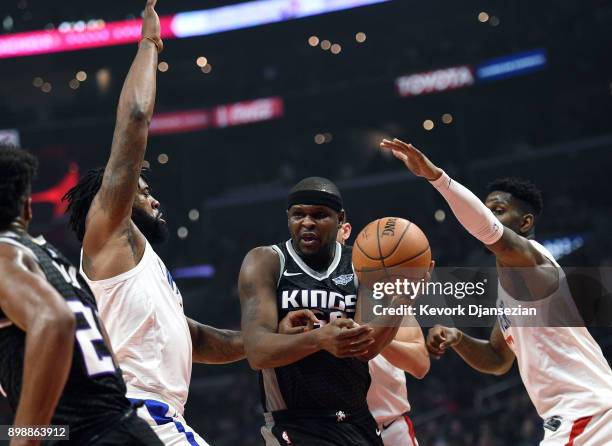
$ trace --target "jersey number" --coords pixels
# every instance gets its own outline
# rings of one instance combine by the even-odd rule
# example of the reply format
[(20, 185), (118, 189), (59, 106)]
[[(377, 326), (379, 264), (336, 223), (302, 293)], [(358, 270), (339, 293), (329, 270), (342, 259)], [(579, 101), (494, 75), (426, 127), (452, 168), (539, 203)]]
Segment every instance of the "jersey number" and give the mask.
[(82, 353), (86, 367), (89, 376), (93, 376), (115, 372), (115, 367), (111, 355), (99, 355), (95, 348), (94, 342), (105, 342), (95, 322), (92, 309), (84, 305), (79, 301), (67, 301), (68, 304), (74, 314), (81, 313), (85, 319), (88, 326), (85, 328), (77, 328), (76, 333), (76, 338)]

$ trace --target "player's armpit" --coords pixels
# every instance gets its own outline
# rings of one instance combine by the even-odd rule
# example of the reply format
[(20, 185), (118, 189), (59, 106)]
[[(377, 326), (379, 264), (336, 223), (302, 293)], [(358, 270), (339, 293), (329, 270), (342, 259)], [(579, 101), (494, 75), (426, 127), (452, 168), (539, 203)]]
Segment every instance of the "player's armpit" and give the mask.
[(76, 319), (66, 302), (42, 276), (30, 262), (24, 250), (5, 244), (0, 243), (0, 287), (0, 307), (9, 320), (26, 332), (26, 339), (22, 388), (14, 422), (18, 426), (49, 424), (65, 385), (71, 367), (75, 336)]
[(187, 321), (192, 339), (192, 357), (194, 362), (208, 364), (225, 364), (238, 361), (245, 358), (242, 333), (237, 331), (220, 329), (205, 325), (191, 319), (187, 317)]

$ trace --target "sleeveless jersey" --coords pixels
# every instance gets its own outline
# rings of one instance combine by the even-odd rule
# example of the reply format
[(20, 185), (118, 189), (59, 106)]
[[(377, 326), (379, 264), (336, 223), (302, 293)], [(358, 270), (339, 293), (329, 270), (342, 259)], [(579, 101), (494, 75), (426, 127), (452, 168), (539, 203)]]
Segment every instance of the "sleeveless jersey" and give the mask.
[(372, 382), (367, 395), (368, 406), (377, 423), (380, 424), (386, 424), (396, 419), (400, 416), (410, 411), (410, 404), (408, 400), (406, 377), (405, 372), (391, 364), (382, 354), (380, 354), (369, 361), (369, 369)]
[[(261, 377), (263, 404), (266, 411), (274, 411), (284, 409), (340, 409), (349, 411), (366, 408), (366, 396), (370, 383), (370, 378), (367, 363), (354, 358), (339, 359), (328, 352), (321, 350), (287, 366), (262, 370)], [(333, 260), (326, 272), (320, 273), (307, 266), (294, 249), (290, 240), (285, 243), (272, 246), (280, 258), (280, 273), (277, 288), (277, 308), (279, 321), (292, 311), (304, 308), (310, 309), (324, 323), (339, 317), (354, 318), (357, 298), (357, 288), (351, 259), (352, 247), (343, 247), (337, 242)]]
[[(88, 440), (106, 429), (121, 418), (131, 406), (125, 395), (125, 387), (120, 371), (113, 362), (111, 354), (104, 341), (101, 331), (95, 301), (88, 286), (79, 275), (75, 267), (56, 249), (41, 238), (35, 239), (10, 232), (0, 233), (0, 243), (6, 243), (17, 246), (29, 252), (37, 262), (47, 280), (66, 301), (76, 318), (76, 329), (72, 363), (67, 382), (51, 422), (56, 425), (70, 425), (69, 442), (62, 441), (61, 444), (72, 445), (88, 444)], [(26, 334), (9, 320), (0, 309), (0, 383), (6, 394), (11, 408), (16, 410), (21, 390)]]
[[(548, 250), (537, 242), (531, 240), (532, 245), (552, 262), (559, 270), (559, 288), (549, 296), (539, 301), (529, 302), (546, 321), (550, 321), (550, 325), (564, 325), (551, 327), (541, 326), (522, 326), (521, 319), (525, 316), (499, 316), (498, 320), (507, 344), (515, 353), (520, 373), (527, 391), (539, 415), (545, 419), (555, 415), (572, 419), (594, 415), (612, 408), (612, 372), (598, 345), (584, 326), (571, 296), (565, 274)], [(498, 307), (516, 307), (521, 303), (512, 298), (499, 283), (498, 288)]]
[(169, 271), (147, 241), (142, 259), (133, 269), (112, 278), (95, 281), (90, 280), (81, 268), (81, 273), (91, 288), (95, 297), (117, 359), (122, 370), (129, 398), (159, 400), (170, 404), (182, 415), (187, 398), (192, 366), (192, 346), (190, 334), (183, 308), (182, 296)]

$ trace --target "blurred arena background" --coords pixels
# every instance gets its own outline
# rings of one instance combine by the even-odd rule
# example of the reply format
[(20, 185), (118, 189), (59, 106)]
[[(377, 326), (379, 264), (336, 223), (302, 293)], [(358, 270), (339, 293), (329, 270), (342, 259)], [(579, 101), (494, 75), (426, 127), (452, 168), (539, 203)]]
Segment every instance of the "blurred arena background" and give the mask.
[[(612, 67), (611, 50), (612, 4), (604, 0), (560, 1), (415, 2), (404, 0), (286, 0), (233, 1), (159, 0), (157, 8), (165, 28), (165, 50), (160, 57), (156, 111), (147, 153), (153, 188), (172, 230), (171, 242), (157, 250), (173, 271), (184, 298), (186, 314), (205, 323), (239, 330), (239, 306), (236, 283), (241, 260), (251, 247), (286, 240), (285, 196), (290, 186), (307, 175), (326, 176), (338, 182), (355, 235), (368, 221), (389, 214), (411, 219), (426, 231), (438, 266), (482, 265), (492, 261), (448, 213), (443, 200), (429, 185), (415, 179), (396, 162), (376, 150), (382, 137), (396, 136), (423, 147), (433, 159), (474, 191), (482, 192), (487, 182), (498, 176), (518, 175), (532, 179), (544, 192), (545, 208), (538, 226), (538, 239), (552, 246), (562, 266), (612, 266), (610, 173), (612, 169)], [(68, 230), (60, 197), (82, 172), (106, 162), (112, 136), (115, 108), (138, 38), (132, 32), (145, 2), (138, 0), (103, 2), (20, 0), (2, 0), (0, 16), (0, 138), (30, 148), (41, 160), (33, 234), (41, 233), (77, 262), (80, 248)], [(424, 381), (408, 380), (409, 393), (417, 434), (422, 446), (537, 446), (541, 424), (515, 371), (500, 378), (476, 374), (453, 353), (436, 363)], [(245, 361), (233, 366), (195, 366), (186, 416), (193, 428), (216, 446), (258, 445), (261, 419), (257, 376)], [(593, 331), (607, 358), (612, 358), (612, 330)], [(4, 400), (0, 400), (0, 422), (11, 422)]]

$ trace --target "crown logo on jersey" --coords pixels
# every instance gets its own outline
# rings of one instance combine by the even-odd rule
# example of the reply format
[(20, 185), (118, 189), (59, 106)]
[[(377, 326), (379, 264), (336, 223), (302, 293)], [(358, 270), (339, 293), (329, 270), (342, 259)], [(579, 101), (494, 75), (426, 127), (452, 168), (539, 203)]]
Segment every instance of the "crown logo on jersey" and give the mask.
[(337, 277), (331, 280), (337, 285), (341, 285), (344, 286), (351, 282), (354, 278), (354, 274), (346, 274)]
[(346, 414), (342, 411), (340, 410), (336, 412), (336, 414), (337, 422), (341, 422), (345, 420), (346, 418)]

